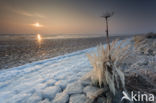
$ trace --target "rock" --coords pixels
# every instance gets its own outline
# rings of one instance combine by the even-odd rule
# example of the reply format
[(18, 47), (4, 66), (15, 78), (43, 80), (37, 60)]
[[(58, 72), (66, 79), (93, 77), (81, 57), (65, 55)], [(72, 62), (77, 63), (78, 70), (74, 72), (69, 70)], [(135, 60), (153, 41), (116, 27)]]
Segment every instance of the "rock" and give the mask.
[(85, 80), (82, 80), (80, 81), (81, 83), (84, 87), (90, 85), (91, 85), (91, 80), (89, 79)]
[(76, 82), (72, 83), (66, 86), (68, 87), (63, 91), (69, 95), (74, 94), (82, 93), (83, 90), (81, 89), (83, 88), (80, 82)]
[(137, 62), (132, 65), (140, 66), (147, 65), (148, 65), (148, 60), (144, 58), (141, 59)]
[(47, 99), (43, 99), (45, 100), (38, 102), (41, 103), (52, 103)]
[(53, 103), (66, 103), (69, 99), (69, 95), (63, 92), (64, 93), (58, 93), (53, 101)]
[(54, 84), (57, 86), (61, 86), (59, 87), (63, 90), (66, 88), (67, 82), (68, 81), (62, 80), (59, 81)]
[(102, 97), (100, 97), (97, 99), (97, 103), (106, 103), (106, 98)]
[(153, 50), (152, 50), (149, 48), (145, 48), (144, 53), (146, 55), (153, 55)]
[(52, 79), (51, 79), (46, 82), (47, 86), (54, 86), (54, 85), (56, 81)]
[(103, 87), (102, 89), (92, 86), (88, 86), (84, 88), (83, 91), (85, 94), (86, 92), (86, 96), (90, 99), (94, 99), (92, 98), (97, 97), (97, 95), (100, 95), (98, 94), (104, 91)]
[(36, 93), (34, 94), (29, 98), (28, 98), (27, 102), (30, 103), (37, 103), (42, 100), (41, 96), (40, 96)]
[(71, 95), (69, 102), (70, 103), (86, 103), (87, 98), (86, 97), (84, 94), (75, 94)]
[(49, 98), (47, 99), (51, 100), (56, 96), (57, 92), (58, 94), (61, 90), (62, 89), (56, 86), (52, 86), (54, 87), (49, 87), (45, 88), (42, 92), (42, 97), (45, 98)]

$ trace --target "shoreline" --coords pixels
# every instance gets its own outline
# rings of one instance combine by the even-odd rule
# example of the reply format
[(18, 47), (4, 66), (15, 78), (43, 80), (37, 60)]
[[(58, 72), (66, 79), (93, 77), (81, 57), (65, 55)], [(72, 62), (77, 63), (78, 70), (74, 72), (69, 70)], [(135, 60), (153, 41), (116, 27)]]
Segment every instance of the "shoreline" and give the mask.
[[(75, 52), (76, 51), (85, 49), (90, 48), (96, 46), (101, 43), (103, 44), (107, 43), (105, 41), (105, 37), (98, 37), (96, 38), (85, 38), (61, 39), (44, 39), (40, 44), (35, 40), (19, 40), (5, 41), (0, 41), (0, 63), (0, 69), (6, 69), (19, 66), (36, 61), (47, 59), (55, 57), (69, 53)], [(122, 39), (128, 38), (128, 36), (121, 37), (119, 36), (114, 36), (116, 37), (111, 37), (111, 41), (117, 38)]]

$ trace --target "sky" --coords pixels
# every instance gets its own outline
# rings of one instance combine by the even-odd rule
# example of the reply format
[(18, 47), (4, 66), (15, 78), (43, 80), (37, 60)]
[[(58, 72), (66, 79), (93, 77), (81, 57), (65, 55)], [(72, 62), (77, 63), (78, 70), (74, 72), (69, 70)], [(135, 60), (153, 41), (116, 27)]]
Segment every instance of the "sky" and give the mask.
[[(0, 0), (0, 34), (31, 34), (39, 32), (43, 34), (77, 34), (79, 35), (86, 34), (90, 35), (105, 34), (105, 19), (100, 17), (103, 13), (108, 12), (114, 12), (114, 14), (109, 20), (109, 30), (111, 34), (134, 34), (139, 33), (156, 32), (156, 0)], [(37, 22), (39, 25), (38, 27), (36, 26)]]

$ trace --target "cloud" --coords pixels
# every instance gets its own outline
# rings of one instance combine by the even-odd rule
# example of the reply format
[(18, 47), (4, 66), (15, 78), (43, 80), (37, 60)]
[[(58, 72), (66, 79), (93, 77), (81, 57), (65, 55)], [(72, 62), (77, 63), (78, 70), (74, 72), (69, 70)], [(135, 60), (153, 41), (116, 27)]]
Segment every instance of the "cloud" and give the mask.
[(19, 15), (30, 17), (34, 17), (37, 18), (35, 17), (40, 18), (45, 18), (45, 16), (43, 14), (35, 12), (32, 12), (20, 9), (21, 8), (12, 8), (7, 6), (7, 7), (4, 8), (10, 11)]
[(22, 10), (13, 10), (13, 12), (17, 13), (17, 14), (29, 17), (36, 17), (41, 18), (45, 18), (45, 16), (39, 13), (35, 13), (29, 12)]
[(25, 16), (31, 17), (35, 16), (33, 14), (25, 11), (17, 10), (12, 10), (14, 13)]

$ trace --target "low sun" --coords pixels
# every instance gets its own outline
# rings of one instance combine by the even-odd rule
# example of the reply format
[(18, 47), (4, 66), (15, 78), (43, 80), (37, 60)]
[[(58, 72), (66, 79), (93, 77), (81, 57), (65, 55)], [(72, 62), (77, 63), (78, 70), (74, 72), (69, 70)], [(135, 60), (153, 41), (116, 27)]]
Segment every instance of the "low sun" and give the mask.
[(35, 24), (36, 27), (40, 27), (40, 24), (38, 23)]
[(33, 24), (35, 27), (42, 27), (42, 26), (39, 22), (35, 22), (37, 23)]

